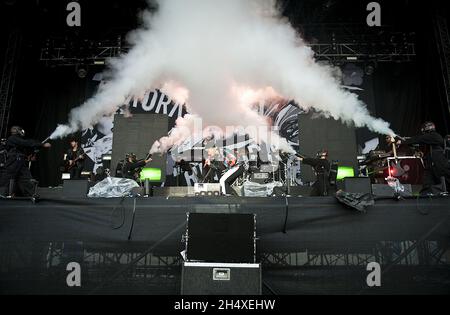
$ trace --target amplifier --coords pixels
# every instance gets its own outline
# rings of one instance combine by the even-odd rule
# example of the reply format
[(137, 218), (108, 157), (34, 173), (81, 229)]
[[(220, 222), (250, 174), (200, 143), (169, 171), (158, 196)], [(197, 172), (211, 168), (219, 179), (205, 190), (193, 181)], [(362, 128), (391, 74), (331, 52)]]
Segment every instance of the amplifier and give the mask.
[(267, 182), (268, 182), (271, 177), (269, 173), (265, 172), (256, 171), (251, 174), (251, 181), (256, 183), (263, 184)]
[[(372, 184), (372, 189), (373, 195), (380, 197), (394, 197), (395, 193), (395, 190), (388, 185), (386, 184)], [(409, 197), (413, 196), (413, 190), (411, 185), (409, 184), (402, 184), (404, 188), (404, 191), (399, 194), (404, 197)]]
[(272, 173), (278, 170), (279, 165), (267, 164), (262, 164), (259, 169), (260, 169), (261, 172)]
[(269, 179), (269, 173), (256, 172), (252, 174), (252, 179), (257, 179), (261, 180), (262, 178), (262, 180)]
[(153, 196), (156, 197), (189, 197), (194, 196), (194, 187), (153, 187)]
[(212, 196), (210, 195), (220, 196), (221, 188), (220, 184), (218, 183), (195, 183), (194, 186), (194, 192), (196, 196), (200, 195), (205, 196), (207, 195)]
[(64, 180), (63, 185), (63, 196), (67, 198), (83, 198), (87, 197), (87, 194), (90, 187), (90, 184), (88, 180)]
[(184, 262), (182, 266), (181, 295), (261, 295), (261, 264), (255, 264), (206, 263), (191, 262)]
[(371, 181), (370, 178), (366, 177), (348, 177), (344, 179), (343, 184), (343, 190), (348, 193), (359, 193), (363, 194), (372, 193)]

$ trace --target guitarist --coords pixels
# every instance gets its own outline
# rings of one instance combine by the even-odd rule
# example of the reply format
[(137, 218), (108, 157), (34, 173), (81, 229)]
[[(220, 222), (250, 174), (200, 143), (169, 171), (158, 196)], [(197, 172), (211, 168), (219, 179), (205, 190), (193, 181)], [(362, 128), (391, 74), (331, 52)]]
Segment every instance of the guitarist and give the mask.
[(70, 177), (73, 181), (81, 178), (81, 174), (84, 168), (85, 154), (84, 150), (80, 147), (77, 139), (73, 138), (70, 141), (70, 149), (68, 149), (66, 159), (68, 162), (67, 168), (70, 173)]

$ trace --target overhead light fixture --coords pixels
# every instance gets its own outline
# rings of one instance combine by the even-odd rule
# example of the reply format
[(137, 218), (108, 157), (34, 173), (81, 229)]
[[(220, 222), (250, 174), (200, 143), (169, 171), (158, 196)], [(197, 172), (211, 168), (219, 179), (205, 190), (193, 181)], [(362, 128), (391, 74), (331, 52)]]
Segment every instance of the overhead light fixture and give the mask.
[(83, 65), (77, 65), (76, 70), (76, 72), (79, 78), (83, 79), (84, 77), (85, 79), (88, 73), (87, 66)]
[(377, 65), (377, 63), (375, 62), (368, 62), (370, 63), (366, 64), (364, 71), (367, 76), (369, 76), (373, 75), (376, 69)]

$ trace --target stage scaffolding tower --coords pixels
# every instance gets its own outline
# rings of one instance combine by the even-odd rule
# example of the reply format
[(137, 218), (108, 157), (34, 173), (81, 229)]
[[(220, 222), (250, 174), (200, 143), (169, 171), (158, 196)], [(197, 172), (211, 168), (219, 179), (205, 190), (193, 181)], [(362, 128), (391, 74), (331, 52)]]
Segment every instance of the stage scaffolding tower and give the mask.
[(15, 82), (19, 60), (21, 39), (22, 39), (21, 34), (19, 30), (13, 30), (10, 34), (7, 44), (3, 66), (2, 75), (0, 85), (0, 137), (3, 138), (7, 136), (8, 130), (8, 126)]
[(447, 20), (442, 15), (436, 14), (434, 22), (436, 40), (440, 63), (444, 85), (445, 97), (446, 104), (450, 113), (450, 38), (448, 28)]

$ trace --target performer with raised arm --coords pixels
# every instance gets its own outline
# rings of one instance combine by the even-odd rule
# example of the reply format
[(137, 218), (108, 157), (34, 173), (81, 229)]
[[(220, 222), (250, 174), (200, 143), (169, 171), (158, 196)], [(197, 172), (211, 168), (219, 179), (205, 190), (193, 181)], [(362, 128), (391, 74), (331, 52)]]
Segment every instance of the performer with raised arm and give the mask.
[(10, 131), (11, 135), (6, 141), (7, 157), (4, 174), (0, 180), (0, 194), (4, 196), (7, 195), (14, 196), (16, 193), (16, 188), (18, 188), (18, 192), (25, 197), (31, 197), (35, 195), (35, 187), (29, 167), (29, 162), (30, 156), (34, 155), (37, 150), (41, 148), (51, 148), (51, 143), (42, 143), (33, 139), (25, 139), (25, 133), (24, 129), (18, 126), (13, 126)]
[(145, 159), (137, 160), (137, 156), (133, 153), (129, 153), (126, 155), (126, 159), (123, 165), (122, 170), (122, 176), (125, 178), (132, 179), (136, 181), (140, 180), (139, 179), (140, 173), (143, 167), (147, 164), (152, 161), (151, 155), (148, 155)]
[(432, 122), (425, 122), (421, 128), (421, 134), (410, 138), (401, 139), (397, 140), (397, 145), (403, 144), (408, 145), (419, 145), (423, 146), (423, 157), (425, 172), (424, 170), (423, 185), (421, 192), (422, 195), (439, 193), (442, 192), (442, 187), (438, 188), (442, 183), (440, 178), (444, 178), (447, 183), (447, 190), (450, 183), (450, 164), (444, 154), (444, 139), (440, 134), (436, 132), (436, 125)]
[(311, 166), (314, 170), (316, 176), (316, 180), (313, 185), (313, 189), (310, 196), (328, 196), (330, 193), (330, 182), (329, 178), (330, 172), (330, 164), (328, 160), (328, 150), (322, 150), (317, 153), (316, 158), (309, 158), (301, 156), (298, 156), (298, 159), (305, 164)]

